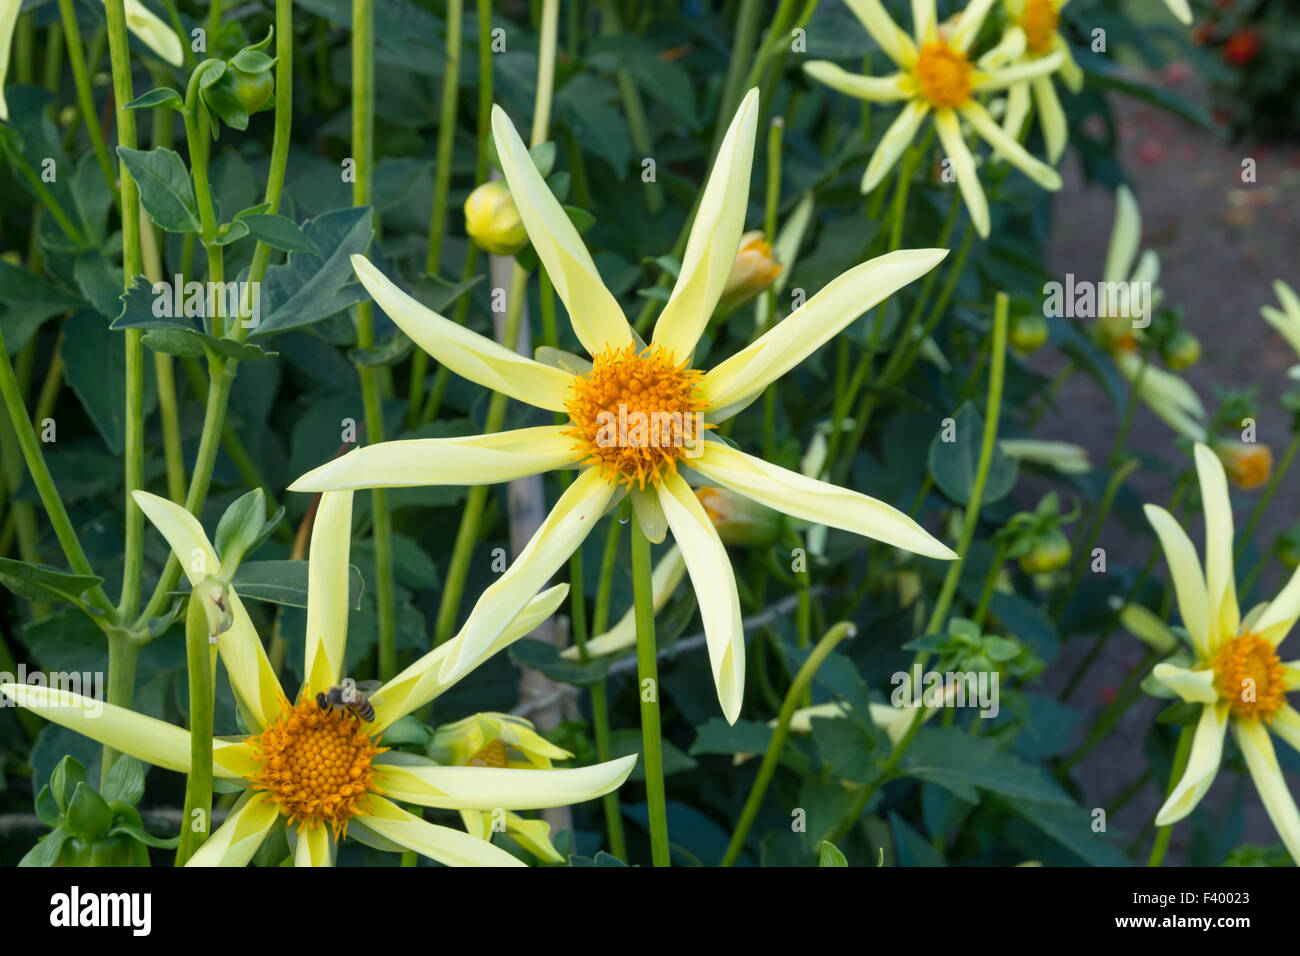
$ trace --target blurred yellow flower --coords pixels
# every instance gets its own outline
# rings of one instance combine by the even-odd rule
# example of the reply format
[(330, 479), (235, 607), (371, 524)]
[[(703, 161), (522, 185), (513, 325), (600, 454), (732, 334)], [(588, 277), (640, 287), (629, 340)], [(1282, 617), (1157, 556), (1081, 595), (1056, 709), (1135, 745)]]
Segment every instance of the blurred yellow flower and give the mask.
[(783, 270), (781, 262), (775, 257), (772, 247), (766, 240), (762, 231), (745, 232), (740, 241), (740, 246), (714, 315), (726, 315), (768, 289)]
[(1060, 190), (1062, 180), (1055, 169), (1032, 156), (996, 122), (975, 96), (1006, 89), (1040, 76), (1045, 77), (1062, 65), (1060, 50), (1015, 64), (1002, 44), (975, 62), (969, 52), (994, 0), (972, 0), (951, 25), (938, 25), (934, 0), (912, 0), (914, 34), (910, 37), (893, 21), (879, 0), (845, 0), (866, 29), (900, 71), (885, 77), (853, 75), (830, 61), (813, 61), (803, 67), (811, 77), (845, 94), (870, 101), (905, 104), (869, 162), (861, 184), (864, 194), (879, 185), (914, 139), (925, 117), (931, 116), (976, 229), (982, 238), (990, 235), (989, 207), (977, 174), (974, 156), (966, 143), (959, 119), (964, 121), (995, 150), (1046, 190)]
[(1213, 443), (1212, 447), (1225, 469), (1230, 480), (1239, 487), (1245, 490), (1253, 489), (1267, 482), (1272, 475), (1273, 459), (1272, 449), (1267, 444), (1260, 442), (1246, 442), (1235, 440), (1218, 440)]

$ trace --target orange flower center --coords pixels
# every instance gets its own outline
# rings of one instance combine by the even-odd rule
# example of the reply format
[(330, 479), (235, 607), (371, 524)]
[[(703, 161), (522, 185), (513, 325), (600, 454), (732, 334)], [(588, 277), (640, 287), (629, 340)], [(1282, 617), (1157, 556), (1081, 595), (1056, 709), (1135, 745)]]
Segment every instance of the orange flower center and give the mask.
[(1029, 51), (1038, 55), (1046, 54), (1050, 49), (1059, 24), (1060, 15), (1056, 5), (1056, 0), (1029, 0), (1018, 22), (1026, 36), (1026, 44)]
[(319, 827), (328, 821), (337, 837), (345, 836), (349, 819), (369, 811), (367, 795), (382, 792), (376, 785), (373, 759), (388, 748), (378, 748), (357, 719), (345, 709), (322, 712), (313, 696), (284, 707), (274, 721), (259, 735), (250, 739), (261, 769), (253, 778), (254, 788), (268, 793), (288, 818), (302, 829)]
[(644, 488), (647, 482), (656, 485), (675, 471), (678, 459), (697, 455), (706, 425), (702, 419), (703, 404), (698, 395), (701, 372), (674, 363), (672, 355), (653, 345), (638, 353), (633, 345), (622, 349), (610, 349), (594, 358), (593, 371), (574, 380), (573, 397), (565, 404), (573, 425), (566, 433), (575, 438), (584, 464), (598, 465), (611, 482)]
[(1247, 632), (1225, 643), (1213, 662), (1216, 688), (1223, 699), (1229, 702), (1231, 713), (1238, 718), (1269, 718), (1286, 704), (1285, 671), (1271, 643), (1263, 637)]
[(964, 53), (941, 41), (936, 41), (922, 46), (914, 71), (914, 75), (923, 95), (935, 108), (948, 108), (960, 106), (969, 101), (972, 87), (971, 78), (972, 66)]
[(475, 753), (468, 761), (469, 766), (500, 768), (506, 768), (508, 764), (508, 758), (506, 745), (502, 740), (496, 739)]

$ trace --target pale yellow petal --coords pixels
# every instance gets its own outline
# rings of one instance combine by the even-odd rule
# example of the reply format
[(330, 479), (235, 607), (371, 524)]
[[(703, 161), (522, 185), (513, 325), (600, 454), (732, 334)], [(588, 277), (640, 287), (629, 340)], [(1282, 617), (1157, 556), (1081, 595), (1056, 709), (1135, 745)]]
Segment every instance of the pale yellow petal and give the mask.
[[(273, 670), (259, 636), (240, 599), (233, 589), (227, 589), (233, 625), (218, 636), (218, 649), (232, 686), (254, 724), (253, 730), (259, 731), (279, 713), (285, 695)], [(185, 509), (167, 499), (141, 491), (134, 491), (133, 497), (146, 516), (164, 536), (192, 586), (219, 570), (220, 562), (199, 521)]]
[(715, 682), (724, 716), (733, 725), (740, 713), (744, 688), (745, 656), (744, 634), (735, 579), (725, 548), (706, 512), (683, 478), (673, 474), (658, 487), (659, 495), (673, 535), (682, 552), (698, 602)]
[(963, 51), (967, 51), (978, 34), (995, 0), (971, 0), (959, 15), (950, 35), (950, 44)]
[(1290, 745), (1294, 749), (1300, 752), (1300, 712), (1290, 705), (1286, 705), (1273, 714), (1268, 726), (1270, 731)]
[(1125, 185), (1120, 185), (1116, 192), (1115, 217), (1102, 278), (1108, 282), (1122, 282), (1127, 280), (1138, 251), (1141, 235), (1141, 220), (1139, 208), (1131, 190)]
[(886, 131), (867, 165), (861, 185), (861, 191), (865, 194), (875, 189), (891, 171), (904, 151), (913, 143), (921, 123), (930, 111), (929, 105), (923, 100), (912, 100), (905, 105)]
[[(0, 685), (0, 694), (48, 720), (152, 765), (187, 774), (191, 763), (191, 741), (188, 731), (168, 723), (98, 699), (66, 690), (34, 685), (7, 682)], [(253, 752), (247, 743), (216, 740), (214, 744), (214, 776), (235, 779), (247, 776), (256, 770)]]
[(492, 127), (501, 167), (533, 248), (544, 266), (556, 292), (566, 307), (575, 333), (585, 349), (594, 356), (608, 348), (623, 348), (633, 344), (632, 332), (616, 299), (604, 284), (592, 259), (576, 228), (539, 173), (523, 142), (505, 112), (497, 105), (492, 109)]
[(914, 34), (919, 44), (932, 42), (936, 35), (937, 27), (937, 16), (935, 0), (911, 0)]
[(403, 802), (436, 808), (489, 811), (496, 809), (527, 810), (566, 806), (595, 799), (618, 788), (627, 778), (636, 762), (635, 754), (586, 767), (551, 769), (519, 769), (471, 766), (439, 766), (431, 764), (383, 764), (380, 785), (389, 797)]
[(959, 109), (961, 115), (979, 135), (1004, 157), (1045, 190), (1060, 190), (1062, 183), (1059, 173), (1052, 167), (1030, 155), (1018, 142), (1008, 136), (980, 104), (973, 102)]
[(1240, 612), (1236, 595), (1233, 559), (1234, 537), (1233, 520), (1226, 476), (1220, 460), (1207, 446), (1197, 443), (1194, 453), (1200, 485), (1206, 525), (1206, 582), (1211, 629), (1210, 650), (1215, 652), (1222, 642), (1237, 636), (1240, 624)]
[(384, 838), (449, 866), (524, 866), (517, 858), (486, 841), (461, 831), (429, 823), (382, 797), (373, 794), (370, 798), (372, 812), (360, 818), (366, 826)]
[(1246, 625), (1247, 629), (1259, 634), (1268, 640), (1276, 647), (1284, 640), (1300, 616), (1300, 569), (1296, 569), (1284, 588), (1257, 619)]
[(506, 627), (583, 542), (614, 496), (615, 487), (593, 467), (580, 474), (559, 499), (554, 508), (509, 568), (481, 594), (460, 634), (459, 654), (443, 663), (438, 679), (446, 684), (452, 683), (477, 665)]
[(738, 410), (762, 393), (767, 386), (804, 360), (861, 315), (882, 302), (899, 289), (930, 271), (948, 254), (944, 249), (898, 250), (860, 264), (834, 279), (792, 314), (771, 328), (754, 342), (706, 373), (699, 391), (711, 421), (717, 421), (724, 410)]
[(1243, 755), (1265, 808), (1279, 835), (1296, 863), (1300, 866), (1300, 813), (1288, 788), (1267, 731), (1261, 720), (1233, 720), (1234, 736)]
[(420, 303), (396, 286), (362, 255), (353, 255), (350, 260), (358, 278), (381, 309), (422, 349), (453, 372), (471, 381), (525, 403), (551, 411), (562, 411), (571, 394), (572, 375), (519, 354), (440, 315)]
[[(654, 567), (652, 573), (653, 606), (656, 613), (662, 610), (676, 589), (685, 573), (685, 563), (679, 547), (674, 543)], [(635, 606), (629, 608), (616, 624), (607, 631), (586, 642), (586, 650), (589, 657), (607, 656), (634, 647), (636, 643)], [(577, 645), (573, 645), (563, 651), (562, 656), (571, 660), (582, 659)]]
[(1051, 79), (1047, 77), (1038, 77), (1031, 82), (1046, 145), (1048, 159), (1051, 164), (1058, 163), (1068, 143), (1068, 126), (1064, 110)]
[(547, 425), (467, 437), (396, 440), (360, 447), (305, 474), (289, 486), (289, 490), (304, 492), (360, 488), (495, 484), (549, 471), (574, 463), (582, 454), (574, 451), (575, 439), (564, 434), (567, 426)]
[(677, 362), (689, 361), (699, 338), (715, 308), (733, 268), (744, 227), (759, 110), (759, 95), (756, 87), (745, 96), (721, 144), (703, 192), (691, 229), (676, 282), (668, 300), (655, 325), (653, 343), (670, 353)]
[(800, 519), (863, 535), (924, 556), (944, 560), (956, 559), (957, 555), (904, 513), (874, 498), (802, 475), (731, 448), (721, 442), (708, 441), (702, 456), (692, 461), (692, 467), (713, 481), (762, 504)]
[(543, 820), (526, 818), (514, 813), (507, 812), (505, 816), (506, 834), (533, 855), (546, 862), (553, 863), (563, 863), (565, 858), (554, 847), (550, 838), (550, 825)]
[(1190, 703), (1213, 704), (1220, 698), (1215, 687), (1215, 671), (1211, 668), (1192, 670), (1163, 662), (1155, 665), (1153, 672), (1154, 677), (1185, 701)]
[(137, 0), (125, 0), (125, 18), (128, 29), (164, 60), (173, 66), (180, 67), (183, 62), (183, 49), (180, 39), (172, 28)]
[(259, 848), (280, 815), (278, 807), (265, 793), (249, 791), (238, 803), (222, 824), (209, 837), (187, 862), (185, 866), (198, 867), (232, 866), (239, 867), (247, 865)]
[(1002, 90), (1038, 77), (1046, 76), (1058, 70), (1063, 56), (1058, 52), (1042, 57), (988, 70), (979, 70), (974, 73), (972, 80), (972, 87), (976, 92), (985, 93)]
[[(1165, 0), (1166, 4), (1175, 17), (1181, 21), (1184, 25), (1190, 25), (1193, 21), (1193, 13), (1187, 0)], [(1293, 856), (1295, 852), (1293, 848)]]
[(1204, 707), (1195, 732), (1186, 769), (1180, 780), (1158, 813), (1155, 822), (1157, 826), (1168, 826), (1186, 817), (1196, 806), (1212, 784), (1221, 762), (1223, 743), (1228, 723), (1229, 708), (1225, 705), (1209, 705)]
[(899, 27), (886, 11), (880, 0), (846, 0), (846, 4), (852, 11), (884, 52), (896, 64), (902, 66), (908, 65), (915, 61), (917, 54), (916, 46), (909, 35)]
[[(417, 660), (369, 697), (375, 709), (375, 719), (369, 727), (372, 734), (380, 733), (397, 720), (434, 699), (455, 682), (439, 679), (444, 665), (459, 658), (468, 625), (458, 635)], [(559, 584), (533, 598), (491, 644), (480, 658), (481, 662), (532, 631), (555, 612), (567, 596), (569, 584)]]
[(331, 832), (324, 826), (306, 829), (298, 834), (294, 855), (294, 867), (329, 867), (333, 865)]
[(11, 54), (12, 40), (20, 12), (22, 0), (0, 0), (0, 121), (8, 121), (8, 112), (3, 90)]
[(312, 697), (340, 682), (346, 646), (349, 610), (349, 581), (352, 508), (353, 492), (326, 492), (322, 497), (313, 523), (309, 553), (304, 672), (305, 676), (304, 696)]
[(955, 112), (949, 108), (934, 112), (935, 126), (977, 233), (983, 238), (987, 238), (990, 231), (990, 220), (987, 199), (980, 184), (973, 156), (965, 142)]
[(1200, 562), (1190, 538), (1169, 512), (1157, 505), (1144, 505), (1144, 511), (1157, 534), (1167, 561), (1184, 627), (1188, 632), (1201, 660), (1210, 657), (1210, 638), (1211, 632), (1208, 597)]
[(1003, 130), (1011, 137), (1018, 140), (1028, 116), (1033, 101), (1028, 83), (1022, 83), (1011, 87), (1007, 93), (1005, 104), (1005, 110), (1002, 121)]
[(910, 96), (904, 88), (902, 73), (896, 73), (881, 77), (871, 76), (849, 72), (831, 61), (811, 61), (803, 66), (805, 73), (813, 79), (837, 91), (853, 97), (871, 102), (891, 102), (906, 99)]

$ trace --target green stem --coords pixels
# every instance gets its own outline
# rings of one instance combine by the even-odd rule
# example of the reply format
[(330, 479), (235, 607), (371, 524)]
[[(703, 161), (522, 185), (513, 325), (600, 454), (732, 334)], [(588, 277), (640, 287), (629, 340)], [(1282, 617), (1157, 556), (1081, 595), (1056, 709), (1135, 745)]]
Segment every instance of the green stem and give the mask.
[(639, 692), (650, 839), (654, 867), (671, 866), (666, 812), (659, 705), (660, 688), (657, 673), (657, 668), (650, 542), (634, 517), (631, 538), (631, 557), (637, 642)]
[(183, 866), (206, 840), (211, 830), (213, 779), (213, 719), (216, 646), (210, 642), (208, 619), (199, 592), (194, 590), (189, 598), (186, 622), (186, 646), (189, 696), (190, 769), (187, 776), (186, 793), (175, 866)]
[[(108, 652), (107, 703), (124, 708), (129, 707), (133, 697), (136, 670), (141, 643), (130, 635), (116, 629), (108, 632)], [(101, 786), (107, 781), (109, 773), (119, 754), (112, 746), (104, 745), (101, 767)]]
[[(1166, 800), (1173, 791), (1184, 771), (1188, 762), (1195, 731), (1195, 727), (1187, 726), (1182, 729), (1178, 741), (1170, 777), (1166, 792)], [(1172, 833), (1172, 825), (1159, 826), (1148, 861), (1148, 867), (1159, 867), (1162, 863), (1168, 847)]]
[[(984, 492), (995, 446), (1005, 372), (1007, 327), (1009, 299), (1005, 293), (998, 292), (996, 300), (993, 330), (992, 358), (984, 426), (977, 469), (956, 552), (958, 556), (950, 565), (925, 632), (938, 633), (946, 620), (978, 522)], [(891, 779), (897, 765), (922, 725), (922, 714), (919, 710), (911, 721), (907, 731), (895, 746), (875, 781), (858, 792), (847, 816), (830, 836), (833, 843), (842, 840), (857, 820), (881, 785)], [(924, 667), (929, 658), (929, 652), (922, 651), (917, 654), (910, 672)]]
[(710, 154), (710, 158), (716, 155), (729, 124), (742, 99), (747, 68), (752, 59), (763, 5), (759, 0), (740, 0), (730, 59), (724, 81)]
[(790, 721), (795, 711), (809, 692), (812, 679), (819, 667), (841, 641), (856, 635), (856, 628), (851, 622), (840, 622), (830, 629), (817, 644), (797, 673), (787, 692), (778, 715), (777, 724), (735, 830), (719, 866), (729, 867), (736, 861), (758, 812), (788, 736)]
[(1006, 555), (1009, 545), (1005, 539), (999, 539), (996, 545), (994, 556), (984, 583), (979, 600), (971, 619), (977, 625), (982, 625), (986, 617), (991, 601)]
[(58, 0), (58, 4), (81, 115), (93, 149), (110, 192), (116, 202), (120, 200), (115, 173), (95, 108), (89, 73), (86, 63), (73, 0)]
[[(607, 628), (613, 570), (617, 561), (619, 543), (623, 525), (614, 518), (607, 533), (592, 618), (592, 634), (599, 635)], [(591, 686), (591, 700), (594, 733), (598, 760), (604, 762), (610, 758), (612, 748), (607, 687), (605, 680)], [(620, 810), (618, 793), (615, 789), (602, 798), (611, 853), (620, 859), (627, 861), (627, 851)], [(581, 652), (585, 661), (586, 655), (584, 647)]]
[[(72, 571), (80, 575), (94, 576), (94, 572), (78, 538), (68, 514), (42, 455), (40, 444), (28, 415), (1, 330), (0, 331), (0, 391), (21, 452), (56, 536)], [(117, 621), (117, 612), (98, 583), (84, 593), (87, 603), (100, 611), (110, 621)]]
[(1083, 573), (1088, 564), (1104, 524), (1113, 506), (1114, 499), (1123, 483), (1141, 463), (1137, 458), (1131, 458), (1119, 465), (1112, 473), (1092, 521), (1088, 534), (1076, 552), (1066, 586), (1061, 590), (1053, 608), (1053, 616), (1057, 618), (1064, 614), (1080, 582)]

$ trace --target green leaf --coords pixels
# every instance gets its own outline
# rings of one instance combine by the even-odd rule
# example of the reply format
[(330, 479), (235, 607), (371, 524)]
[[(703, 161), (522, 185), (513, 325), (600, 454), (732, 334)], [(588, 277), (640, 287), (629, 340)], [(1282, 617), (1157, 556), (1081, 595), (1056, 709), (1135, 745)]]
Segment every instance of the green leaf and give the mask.
[[(292, 607), (306, 608), (307, 604), (308, 576), (308, 562), (304, 560), (267, 560), (242, 563), (233, 577), (231, 585), (240, 597)], [(349, 606), (354, 609), (359, 608), (362, 589), (362, 579), (356, 568), (350, 566), (349, 581)]]
[(150, 847), (161, 849), (176, 849), (179, 844), (179, 836), (171, 838), (162, 838), (153, 836), (141, 827), (130, 823), (118, 823), (110, 829), (106, 835), (110, 837), (120, 835), (127, 835), (138, 842)]
[(244, 494), (230, 505), (222, 515), (215, 533), (214, 545), (224, 567), (238, 565), (249, 548), (260, 536), (266, 521), (266, 500), (264, 492), (259, 487)]
[(81, 299), (64, 291), (46, 279), (0, 259), (0, 288), (4, 290), (0, 300), (0, 320), (3, 324), (6, 349), (11, 356), (18, 353), (42, 324), (54, 316), (81, 306)]
[(1005, 801), (1010, 809), (1058, 843), (1077, 855), (1090, 865), (1103, 866), (1129, 866), (1133, 862), (1106, 838), (1092, 829), (1094, 817), (1088, 811), (1074, 803), (1044, 802), (1020, 799)]
[(184, 100), (180, 93), (173, 89), (160, 86), (132, 100), (124, 108), (131, 110), (155, 107), (168, 107), (180, 112), (184, 112)]
[(552, 680), (578, 686), (585, 686), (597, 683), (605, 678), (614, 659), (610, 656), (594, 658), (585, 664), (562, 657), (558, 648), (548, 642), (526, 638), (510, 646), (509, 655), (519, 665), (534, 669)]
[(759, 755), (765, 753), (770, 743), (774, 730), (765, 723), (748, 720), (739, 720), (731, 726), (722, 718), (712, 716), (707, 723), (698, 728), (696, 737), (690, 748), (690, 755), (713, 754), (750, 754)]
[[(978, 468), (983, 438), (984, 419), (970, 402), (965, 402), (953, 417), (954, 425), (950, 431), (946, 424), (935, 437), (929, 450), (929, 470), (940, 490), (953, 501), (963, 505), (969, 503)], [(1017, 468), (1015, 461), (1006, 457), (995, 442), (982, 499), (984, 505), (991, 504), (1006, 495), (1016, 482)], [(944, 441), (945, 434), (953, 434), (954, 441)]]
[(367, 299), (367, 294), (359, 282), (355, 281), (349, 256), (366, 252), (373, 234), (370, 207), (352, 207), (326, 213), (303, 224), (304, 233), (320, 251), (320, 255), (291, 252), (285, 264), (268, 269), (261, 291), (258, 324), (250, 333), (251, 339), (315, 323)]
[(79, 604), (83, 593), (93, 587), (104, 582), (98, 576), (70, 574), (47, 566), (28, 563), (8, 558), (0, 558), (0, 583), (17, 595), (36, 602), (46, 602), (53, 601)]
[[(616, 731), (611, 735), (610, 744), (611, 758), (615, 758), (635, 754), (640, 756), (628, 777), (629, 782), (645, 782), (645, 767), (643, 749), (643, 736), (639, 730), (629, 728)], [(671, 776), (678, 773), (690, 771), (696, 768), (697, 762), (669, 741), (663, 739), (661, 749), (665, 776)]]
[(254, 344), (216, 337), (191, 329), (168, 329), (151, 329), (142, 338), (142, 343), (154, 351), (175, 356), (196, 358), (205, 357), (209, 351), (239, 361), (248, 361), (274, 357), (280, 353), (264, 349)]
[(86, 782), (88, 778), (85, 766), (69, 754), (57, 764), (51, 775), (50, 782), (51, 791), (56, 805), (61, 812), (66, 813), (77, 787)]
[(828, 840), (823, 840), (819, 846), (819, 867), (848, 867), (848, 861), (844, 854), (832, 843)]
[(872, 730), (855, 720), (844, 718), (813, 718), (811, 722), (812, 734), (822, 759), (829, 767), (833, 775), (841, 779), (856, 783), (864, 784), (873, 782), (878, 776), (875, 758), (878, 740)]
[(60, 825), (38, 841), (28, 853), (24, 855), (17, 865), (21, 867), (52, 867), (58, 859), (64, 845), (73, 835), (67, 827)]
[(141, 761), (128, 755), (119, 755), (109, 772), (103, 788), (103, 795), (106, 800), (135, 806), (143, 796), (145, 783), (145, 767)]
[(189, 171), (178, 154), (173, 151), (162, 147), (149, 151), (141, 151), (119, 146), (116, 150), (139, 187), (141, 201), (150, 218), (160, 227), (174, 233), (200, 232), (200, 225), (194, 191)]
[(224, 223), (218, 227), (217, 233), (213, 240), (214, 245), (226, 246), (247, 236), (250, 231), (245, 221), (240, 219), (236, 219), (229, 223)]
[(320, 256), (320, 250), (316, 243), (292, 220), (284, 216), (265, 214), (240, 215), (235, 221), (244, 223), (253, 237), (275, 248), (288, 252), (302, 252)]
[(997, 741), (988, 738), (974, 737), (957, 728), (919, 730), (899, 765), (904, 773), (943, 786), (968, 802), (977, 802), (976, 787), (1007, 797), (1036, 800), (1042, 803), (1070, 804), (1070, 797), (1038, 768), (1025, 763), (1013, 755), (1001, 751)]
[[(97, 312), (80, 311), (64, 323), (65, 336), (61, 351), (66, 371), (65, 378), (103, 438), (110, 452), (121, 456), (125, 443), (125, 419), (126, 399), (125, 382), (126, 362), (122, 336), (112, 331)], [(155, 409), (157, 400), (156, 380), (151, 374), (144, 377), (143, 413), (147, 417)]]
[(77, 786), (67, 808), (66, 824), (73, 834), (87, 841), (92, 841), (107, 832), (113, 821), (113, 814), (104, 798), (85, 782), (81, 782)]

